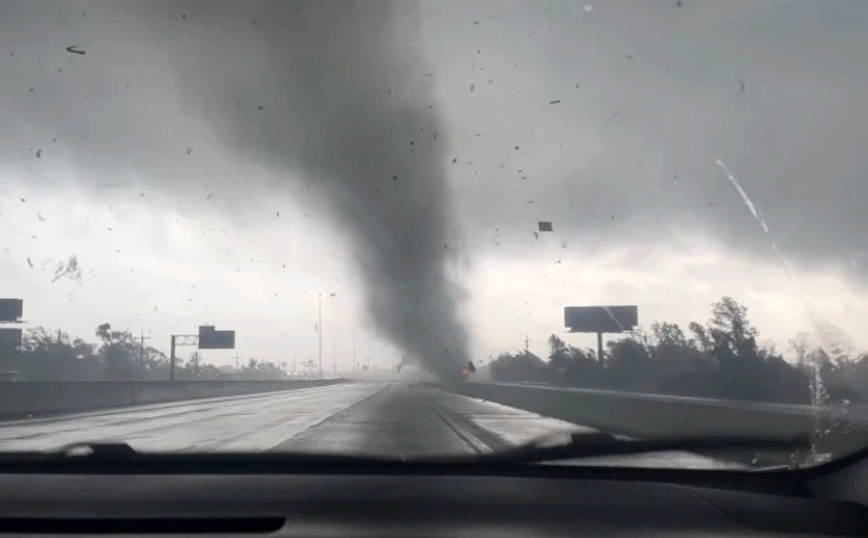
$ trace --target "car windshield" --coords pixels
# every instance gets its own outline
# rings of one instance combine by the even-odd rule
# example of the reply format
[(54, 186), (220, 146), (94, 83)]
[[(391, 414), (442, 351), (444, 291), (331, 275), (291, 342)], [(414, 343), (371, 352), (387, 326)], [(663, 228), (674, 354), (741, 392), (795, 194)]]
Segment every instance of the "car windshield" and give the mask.
[(422, 1), (240, 0), (19, 2), (0, 7), (0, 355), (0, 451), (50, 450), (76, 442), (125, 442), (143, 452), (279, 451), (411, 458), (501, 452), (556, 432), (603, 432), (627, 439), (809, 434), (810, 450), (721, 454), (684, 451), (571, 462), (605, 465), (757, 469), (780, 465), (816, 465), (867, 446), (868, 355), (867, 214), (864, 208), (868, 109), (865, 105), (868, 2), (791, 0)]

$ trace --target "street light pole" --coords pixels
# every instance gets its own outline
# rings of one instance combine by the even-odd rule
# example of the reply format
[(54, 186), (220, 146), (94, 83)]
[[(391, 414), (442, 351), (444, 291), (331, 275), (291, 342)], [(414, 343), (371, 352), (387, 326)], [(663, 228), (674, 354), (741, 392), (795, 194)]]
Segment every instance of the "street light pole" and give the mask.
[(322, 350), (322, 335), (323, 331), (322, 322), (322, 295), (320, 292), (319, 297), (319, 317), (318, 326), (319, 348), (319, 378), (322, 379), (323, 377)]
[(145, 337), (144, 330), (141, 330), (140, 338), (139, 361), (139, 371), (140, 381), (144, 381), (145, 375), (144, 357), (145, 353), (145, 340), (149, 340), (150, 336)]

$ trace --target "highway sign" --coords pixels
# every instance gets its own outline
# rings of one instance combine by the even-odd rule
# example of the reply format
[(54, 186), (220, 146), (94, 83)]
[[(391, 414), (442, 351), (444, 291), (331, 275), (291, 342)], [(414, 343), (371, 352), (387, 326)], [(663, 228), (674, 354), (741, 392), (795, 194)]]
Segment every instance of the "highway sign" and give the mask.
[(5, 299), (0, 299), (0, 322), (19, 322), (23, 314), (23, 299), (3, 298)]
[(638, 324), (638, 307), (634, 305), (605, 306), (565, 307), (564, 312), (564, 324), (571, 332), (594, 333), (618, 333), (633, 330)]
[(215, 330), (215, 326), (199, 326), (198, 349), (235, 349), (235, 330)]

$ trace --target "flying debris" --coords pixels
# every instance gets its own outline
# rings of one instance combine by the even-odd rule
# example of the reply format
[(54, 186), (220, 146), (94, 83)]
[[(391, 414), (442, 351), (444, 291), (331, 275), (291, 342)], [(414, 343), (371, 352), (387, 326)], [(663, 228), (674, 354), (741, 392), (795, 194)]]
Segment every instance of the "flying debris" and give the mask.
[(551, 232), (553, 231), (553, 227), (552, 222), (548, 221), (539, 221), (538, 224), (538, 231), (541, 232)]

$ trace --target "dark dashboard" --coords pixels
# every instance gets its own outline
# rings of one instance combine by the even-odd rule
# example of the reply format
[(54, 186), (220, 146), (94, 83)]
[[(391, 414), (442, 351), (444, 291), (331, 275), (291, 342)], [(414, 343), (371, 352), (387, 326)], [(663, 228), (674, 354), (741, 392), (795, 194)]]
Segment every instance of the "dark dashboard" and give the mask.
[(553, 536), (601, 535), (764, 536), (769, 535), (868, 536), (868, 515), (860, 504), (815, 499), (783, 482), (745, 480), (744, 487), (702, 486), (650, 480), (651, 476), (626, 480), (607, 478), (599, 468), (582, 477), (571, 471), (559, 478), (550, 467), (536, 477), (533, 471), (509, 476), (402, 474), (160, 474), (0, 474), (0, 534), (33, 535), (202, 535), (322, 537), (376, 536)]

